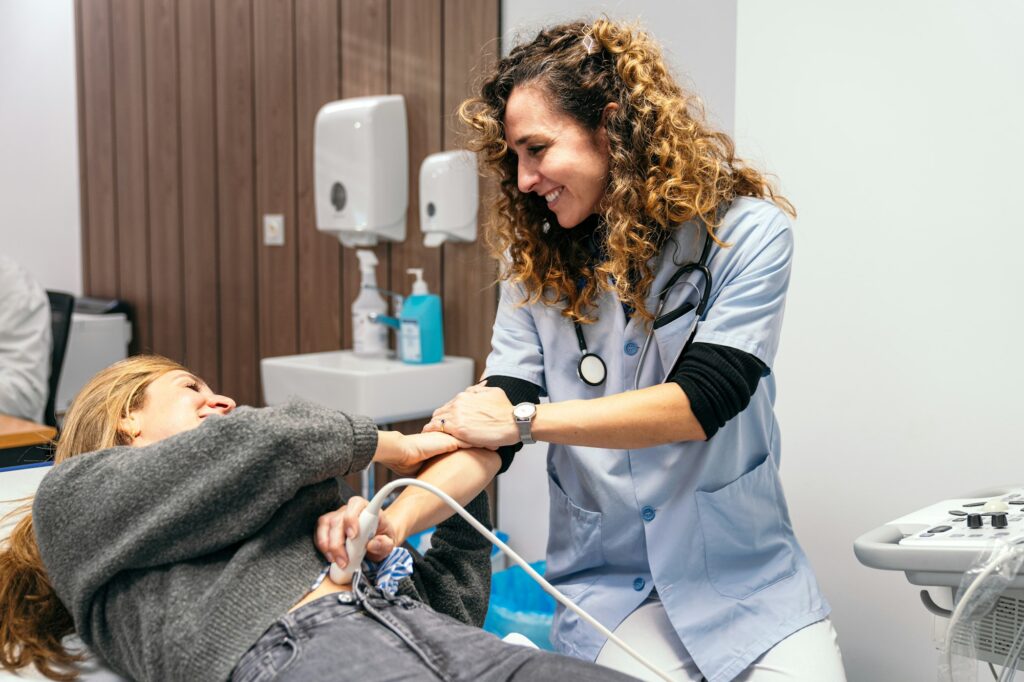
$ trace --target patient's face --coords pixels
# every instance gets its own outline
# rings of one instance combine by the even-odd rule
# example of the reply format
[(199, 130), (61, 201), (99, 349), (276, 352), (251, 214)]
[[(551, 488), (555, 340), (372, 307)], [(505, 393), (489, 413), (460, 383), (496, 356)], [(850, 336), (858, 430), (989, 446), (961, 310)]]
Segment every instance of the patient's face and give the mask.
[(175, 370), (160, 376), (147, 387), (143, 408), (133, 411), (124, 424), (124, 429), (134, 437), (131, 444), (135, 446), (144, 446), (176, 434), (199, 426), (206, 417), (212, 414), (225, 415), (235, 408), (236, 404), (231, 398), (216, 394), (200, 379), (192, 374), (181, 370)]

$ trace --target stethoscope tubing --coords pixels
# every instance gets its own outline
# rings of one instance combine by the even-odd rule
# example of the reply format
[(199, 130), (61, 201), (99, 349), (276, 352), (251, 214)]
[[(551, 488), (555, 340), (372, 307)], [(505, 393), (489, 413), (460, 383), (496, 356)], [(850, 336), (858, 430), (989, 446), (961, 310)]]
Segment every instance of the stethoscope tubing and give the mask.
[[(707, 308), (712, 284), (712, 276), (707, 264), (712, 239), (709, 232), (705, 232), (705, 240), (699, 262), (686, 264), (678, 268), (663, 288), (659, 295), (658, 305), (651, 328), (647, 333), (638, 361), (634, 377), (634, 390), (639, 390), (639, 376), (647, 354), (654, 331), (676, 320), (696, 308), (696, 313), (687, 333), (687, 339), (683, 347), (687, 346), (695, 333), (697, 323)], [(574, 326), (581, 354), (577, 369), (580, 380), (590, 386), (599, 386), (605, 382), (607, 371), (606, 365), (600, 355), (588, 351), (581, 324), (574, 320)], [(661, 314), (669, 292), (677, 285), (682, 277), (692, 272), (699, 272), (705, 281), (696, 307), (691, 303), (684, 303), (666, 315)], [(696, 284), (685, 283), (697, 290)]]

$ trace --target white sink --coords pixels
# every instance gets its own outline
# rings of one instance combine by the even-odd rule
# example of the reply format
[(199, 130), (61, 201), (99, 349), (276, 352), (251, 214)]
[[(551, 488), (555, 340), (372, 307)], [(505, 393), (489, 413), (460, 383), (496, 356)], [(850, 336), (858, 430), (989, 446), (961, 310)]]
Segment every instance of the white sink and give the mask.
[(418, 365), (387, 358), (369, 358), (357, 356), (350, 350), (334, 351), (267, 358), (261, 359), (261, 375), (266, 405), (282, 404), (295, 395), (347, 413), (369, 416), (379, 424), (387, 424), (430, 416), (439, 407), (473, 383), (473, 362), (471, 358), (447, 356), (439, 363)]

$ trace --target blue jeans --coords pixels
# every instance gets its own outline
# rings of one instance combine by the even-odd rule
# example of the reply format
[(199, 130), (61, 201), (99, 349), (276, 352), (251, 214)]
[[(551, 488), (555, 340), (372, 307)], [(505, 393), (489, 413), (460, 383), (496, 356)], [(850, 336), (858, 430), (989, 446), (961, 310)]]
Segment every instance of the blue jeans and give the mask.
[(613, 681), (634, 679), (609, 669), (548, 652), (505, 643), (493, 635), (436, 612), (425, 605), (407, 597), (385, 598), (376, 590), (364, 590), (361, 597), (349, 592), (326, 596), (305, 605), (277, 620), (242, 657), (232, 673), (231, 682), (358, 680), (410, 680), (493, 681), (604, 680)]

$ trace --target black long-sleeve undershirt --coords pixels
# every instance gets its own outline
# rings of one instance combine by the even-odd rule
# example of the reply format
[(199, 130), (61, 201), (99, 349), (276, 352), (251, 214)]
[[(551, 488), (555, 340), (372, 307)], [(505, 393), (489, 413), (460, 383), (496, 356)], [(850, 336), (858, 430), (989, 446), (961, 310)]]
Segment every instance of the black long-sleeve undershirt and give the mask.
[[(514, 377), (494, 375), (486, 378), (487, 386), (500, 388), (504, 391), (510, 402), (514, 405), (525, 402), (539, 403), (540, 393), (540, 387), (528, 381)], [(502, 473), (508, 469), (515, 455), (524, 445), (520, 442), (515, 444), (500, 447), (497, 451), (502, 463), (498, 473)]]
[[(753, 355), (729, 346), (705, 343), (692, 343), (684, 354), (665, 383), (677, 383), (690, 401), (691, 410), (708, 439), (748, 405), (760, 379), (766, 372), (766, 365)], [(540, 387), (528, 381), (510, 376), (494, 375), (486, 378), (487, 386), (502, 388), (512, 405), (524, 402), (539, 403)], [(508, 469), (515, 455), (522, 447), (522, 442), (497, 449), (502, 462), (499, 474)]]
[(693, 343), (683, 355), (667, 382), (677, 383), (689, 399), (691, 410), (709, 439), (732, 418), (747, 407), (760, 379), (764, 375), (767, 368), (760, 360), (751, 354), (728, 346), (705, 343)]

